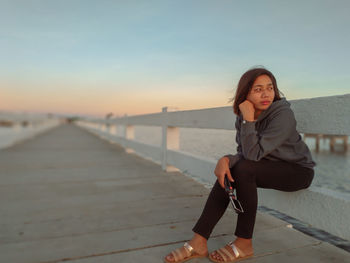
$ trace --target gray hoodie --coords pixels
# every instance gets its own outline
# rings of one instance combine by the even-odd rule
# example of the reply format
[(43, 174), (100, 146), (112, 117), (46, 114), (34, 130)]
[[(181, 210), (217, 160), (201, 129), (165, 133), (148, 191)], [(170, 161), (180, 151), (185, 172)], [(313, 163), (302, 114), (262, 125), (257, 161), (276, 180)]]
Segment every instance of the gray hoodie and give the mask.
[(237, 155), (226, 155), (230, 161), (229, 167), (232, 168), (241, 157), (248, 160), (258, 161), (262, 159), (266, 159), (274, 161), (285, 161), (299, 164), (301, 166), (313, 169), (316, 164), (313, 160), (309, 149), (302, 139), (296, 128), (296, 121), (293, 112), (290, 107), (290, 103), (284, 98), (283, 98), (272, 103), (269, 108), (261, 112), (256, 121), (243, 123), (243, 117), (241, 113), (237, 116), (235, 124), (236, 129)]

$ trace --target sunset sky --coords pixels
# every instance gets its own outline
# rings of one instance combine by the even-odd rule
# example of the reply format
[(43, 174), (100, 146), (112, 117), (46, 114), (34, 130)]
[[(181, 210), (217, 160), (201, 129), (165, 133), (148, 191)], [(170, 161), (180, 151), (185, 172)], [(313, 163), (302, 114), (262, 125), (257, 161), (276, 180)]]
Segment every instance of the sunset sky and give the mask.
[(301, 0), (297, 1), (263, 0), (250, 1), (206, 0), (195, 1), (187, 0), (167, 1), (137, 0), (118, 1), (106, 0), (36, 0), (0, 0), (0, 111), (50, 112), (72, 114), (104, 115), (109, 112), (119, 115), (131, 115), (158, 112), (165, 106), (178, 110), (194, 109), (227, 106), (241, 74), (253, 66), (262, 65), (274, 73), (280, 89), (288, 99), (307, 98), (350, 93), (350, 33), (350, 0)]

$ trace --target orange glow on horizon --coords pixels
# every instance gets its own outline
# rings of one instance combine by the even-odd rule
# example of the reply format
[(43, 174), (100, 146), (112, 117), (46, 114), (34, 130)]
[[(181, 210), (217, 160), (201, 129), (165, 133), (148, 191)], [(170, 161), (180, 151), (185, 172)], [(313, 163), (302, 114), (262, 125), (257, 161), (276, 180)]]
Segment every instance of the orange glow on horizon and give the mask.
[(39, 112), (43, 113), (48, 112), (52, 113), (77, 114), (99, 116), (104, 116), (111, 111), (115, 116), (132, 115), (137, 115), (160, 112), (166, 106), (173, 110), (186, 110), (228, 106), (229, 96), (222, 91), (218, 92), (207, 91), (199, 94), (197, 92), (181, 90), (151, 89), (133, 94), (127, 91), (117, 92), (113, 94), (100, 94), (98, 90), (92, 91), (87, 91), (83, 93), (72, 89), (69, 93), (61, 89), (53, 89), (49, 92), (28, 89), (24, 90), (21, 93), (8, 89), (1, 91), (1, 106), (0, 110), (13, 111)]

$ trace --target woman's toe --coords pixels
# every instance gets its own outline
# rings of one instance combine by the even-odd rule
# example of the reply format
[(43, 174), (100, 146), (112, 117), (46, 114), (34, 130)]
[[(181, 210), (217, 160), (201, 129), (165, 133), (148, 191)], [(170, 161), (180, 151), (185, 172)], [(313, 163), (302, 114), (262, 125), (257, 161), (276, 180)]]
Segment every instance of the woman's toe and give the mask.
[(212, 254), (215, 259), (222, 261), (221, 257), (215, 250)]
[(173, 260), (172, 254), (171, 256), (170, 254), (166, 256), (166, 259), (170, 261), (174, 261)]

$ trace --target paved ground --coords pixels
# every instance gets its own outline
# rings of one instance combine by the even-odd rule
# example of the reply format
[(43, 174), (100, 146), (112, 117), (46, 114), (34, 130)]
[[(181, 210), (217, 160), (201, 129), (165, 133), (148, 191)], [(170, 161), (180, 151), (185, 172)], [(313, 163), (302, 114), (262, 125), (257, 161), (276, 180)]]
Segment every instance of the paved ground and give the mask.
[[(0, 263), (59, 262), (77, 263), (108, 262), (146, 262), (151, 263), (162, 262), (165, 255), (191, 237), (191, 230), (202, 209), (209, 191), (193, 180), (177, 172), (164, 173), (159, 166), (134, 155), (125, 153), (122, 148), (105, 142), (83, 130), (71, 125), (64, 125), (44, 134), (39, 137), (0, 152)], [(350, 254), (338, 248), (314, 239), (286, 226), (286, 223), (266, 214), (258, 213), (254, 241), (255, 257), (245, 262), (350, 262)], [(228, 210), (215, 229), (209, 244), (210, 250), (217, 249), (233, 238), (235, 218), (232, 210)], [(208, 259), (197, 259), (189, 262), (209, 262)]]

